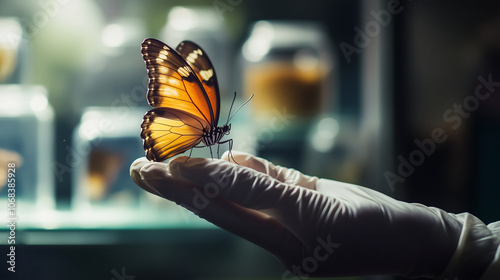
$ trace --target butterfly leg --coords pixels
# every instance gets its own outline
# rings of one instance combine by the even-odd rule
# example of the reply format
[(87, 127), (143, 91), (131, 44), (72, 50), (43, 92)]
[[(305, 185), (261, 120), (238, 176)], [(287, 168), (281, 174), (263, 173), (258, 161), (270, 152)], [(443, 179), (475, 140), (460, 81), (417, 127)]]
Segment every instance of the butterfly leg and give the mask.
[(218, 144), (217, 147), (217, 157), (219, 160), (220, 156), (220, 151), (219, 153), (220, 149), (220, 143), (216, 143)]
[(233, 143), (233, 139), (229, 139), (228, 142), (229, 140), (229, 154), (231, 158), (234, 162), (235, 163), (238, 165), (240, 165), (234, 158), (232, 153)]
[(187, 162), (187, 160), (191, 158), (192, 152), (194, 148), (203, 148), (207, 146), (202, 145), (204, 146), (195, 146), (190, 149), (190, 152), (188, 157), (185, 162)]
[(190, 151), (189, 155), (185, 161), (185, 162), (189, 161), (187, 160), (190, 159), (192, 154), (192, 152), (194, 148), (193, 146), (190, 150)]
[(209, 146), (211, 157), (213, 161), (213, 155), (211, 146)]
[(232, 154), (233, 143), (233, 139), (229, 139), (218, 143), (219, 145), (221, 144), (228, 143), (229, 149), (229, 158), (231, 161), (231, 158), (233, 162), (239, 165), (240, 165), (234, 158)]

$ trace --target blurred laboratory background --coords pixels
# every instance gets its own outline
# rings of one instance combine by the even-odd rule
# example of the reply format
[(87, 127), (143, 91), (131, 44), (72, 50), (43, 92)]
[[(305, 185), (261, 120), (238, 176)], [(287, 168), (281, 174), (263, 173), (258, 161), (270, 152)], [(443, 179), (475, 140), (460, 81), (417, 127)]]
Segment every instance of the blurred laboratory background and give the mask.
[[(17, 268), (25, 279), (122, 279), (126, 275), (140, 279), (281, 279), (285, 270), (270, 254), (250, 243), (219, 229), (182, 208), (144, 192), (129, 178), (129, 165), (144, 154), (140, 132), (142, 117), (150, 108), (146, 101), (147, 73), (140, 51), (141, 42), (148, 37), (158, 38), (173, 47), (183, 40), (192, 40), (203, 47), (214, 64), (220, 84), (222, 109), (219, 122), (226, 123), (234, 92), (238, 94), (233, 110), (254, 94), (254, 98), (231, 119), (234, 149), (252, 153), (312, 175), (363, 185), (401, 200), (439, 207), (454, 213), (469, 211), (487, 223), (500, 219), (500, 36), (500, 1), (311, 0), (307, 1), (245, 0), (134, 1), (130, 0), (42, 0), (14, 1), (0, 0), (0, 209), (7, 210), (7, 163), (16, 163), (17, 239)], [(401, 279), (388, 276), (366, 276), (339, 279)], [(1, 227), (1, 248), (6, 247), (7, 227)], [(192, 155), (210, 157), (209, 149), (197, 149)]]

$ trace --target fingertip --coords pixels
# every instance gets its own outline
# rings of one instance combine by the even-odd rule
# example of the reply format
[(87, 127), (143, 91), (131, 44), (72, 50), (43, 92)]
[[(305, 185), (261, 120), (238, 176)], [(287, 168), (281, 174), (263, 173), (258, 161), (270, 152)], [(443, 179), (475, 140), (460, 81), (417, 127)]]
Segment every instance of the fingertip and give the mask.
[(172, 159), (172, 160), (169, 161), (169, 170), (170, 174), (174, 177), (181, 177), (180, 174), (179, 170), (179, 166), (182, 166), (186, 161), (187, 157), (183, 156)]
[(149, 162), (149, 163), (142, 165), (142, 166), (139, 171), (142, 180), (161, 179), (162, 179), (169, 176), (169, 165), (168, 163), (158, 162)]
[(185, 162), (189, 160), (187, 159), (191, 159), (187, 156), (177, 156), (179, 157), (172, 158), (169, 162), (169, 164), (175, 163), (176, 164), (179, 162)]
[(143, 184), (142, 179), (140, 173), (141, 168), (145, 165), (149, 163), (151, 163), (144, 157), (142, 157), (137, 159), (131, 164), (129, 172), (131, 177), (136, 184), (142, 187), (143, 187)]
[(228, 151), (224, 152), (221, 158), (223, 160), (231, 162), (235, 162), (241, 165), (246, 165), (245, 163), (249, 161), (253, 158), (256, 158), (253, 155), (245, 152), (230, 150), (232, 151)]
[(143, 157), (137, 159), (131, 164), (130, 171), (130, 175), (133, 181), (140, 187), (146, 191), (161, 196), (163, 195), (150, 183), (150, 181), (159, 179), (160, 180), (165, 180), (169, 175), (168, 168), (168, 164), (161, 162), (154, 162), (150, 161)]
[(232, 151), (228, 151), (230, 150), (226, 151), (222, 154), (221, 159), (224, 160), (229, 161), (229, 156), (230, 152), (234, 152)]
[[(201, 158), (190, 158), (185, 156), (181, 156), (173, 159), (169, 163), (169, 171), (172, 176), (186, 179), (191, 176), (192, 176), (195, 169), (201, 169), (206, 166), (207, 162), (211, 159)], [(189, 176), (184, 175), (187, 173)]]
[(134, 172), (132, 171), (140, 170), (141, 167), (150, 162), (146, 157), (141, 157), (139, 158), (138, 158), (131, 164), (130, 169), (130, 173)]
[(190, 167), (198, 165), (204, 162), (208, 159), (204, 158), (193, 158), (185, 156), (179, 156), (181, 157), (172, 158), (174, 159), (170, 160), (169, 165), (171, 167), (180, 167), (178, 166), (185, 167)]
[(149, 192), (156, 192), (155, 190), (151, 188), (145, 179), (145, 177), (141, 174), (141, 170), (146, 166), (152, 162), (149, 161), (145, 158), (138, 158), (131, 164), (130, 169), (130, 175), (133, 181), (140, 187), (145, 190)]

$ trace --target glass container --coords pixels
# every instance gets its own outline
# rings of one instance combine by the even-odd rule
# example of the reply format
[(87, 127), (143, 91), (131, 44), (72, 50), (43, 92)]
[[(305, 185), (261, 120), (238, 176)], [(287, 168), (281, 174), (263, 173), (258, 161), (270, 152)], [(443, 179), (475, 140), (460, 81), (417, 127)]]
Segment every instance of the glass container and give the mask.
[(140, 133), (141, 121), (146, 110), (142, 108), (124, 107), (90, 107), (85, 109), (80, 121), (74, 131), (72, 145), (70, 153), (75, 170), (73, 177), (73, 197), (72, 201), (74, 209), (95, 210), (129, 208), (139, 208), (143, 191), (131, 179), (129, 173), (130, 165), (135, 159), (144, 155)]
[(9, 17), (0, 17), (0, 83), (9, 84), (15, 84), (23, 82), (28, 74), (26, 65), (27, 61), (26, 52), (26, 43), (23, 37), (23, 32), (22, 27), (17, 18)]
[(334, 81), (334, 62), (330, 43), (325, 31), (320, 24), (313, 22), (285, 21), (259, 21), (254, 24), (249, 36), (242, 48), (243, 86), (247, 99), (251, 94), (255, 95), (250, 103), (251, 110), (250, 114), (254, 127), (251, 133), (255, 139), (254, 152), (271, 160), (294, 167), (299, 167), (300, 162), (306, 142), (307, 131), (316, 118), (326, 111), (332, 111), (335, 94), (333, 85)]
[[(54, 136), (54, 114), (53, 110), (48, 102), (46, 89), (41, 86), (9, 85), (0, 85), (0, 165), (0, 205), (7, 204), (7, 187), (6, 183), (7, 167), (9, 163), (15, 163), (15, 197), (19, 211), (34, 212), (31, 210), (53, 209), (55, 204), (54, 181), (54, 158), (53, 140)], [(1, 206), (3, 210), (7, 208)]]

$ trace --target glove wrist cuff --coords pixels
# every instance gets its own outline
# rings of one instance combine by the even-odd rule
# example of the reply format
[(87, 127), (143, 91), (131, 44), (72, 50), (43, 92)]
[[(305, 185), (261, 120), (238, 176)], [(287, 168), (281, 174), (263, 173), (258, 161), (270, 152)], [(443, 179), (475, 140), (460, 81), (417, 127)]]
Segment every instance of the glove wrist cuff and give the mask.
[(457, 248), (446, 268), (438, 279), (443, 280), (453, 280), (458, 279), (462, 280), (475, 279), (480, 279), (481, 276), (493, 260), (496, 252), (499, 245), (500, 241), (488, 228), (484, 223), (474, 216), (468, 213), (462, 213), (454, 217), (463, 224), (463, 226)]

